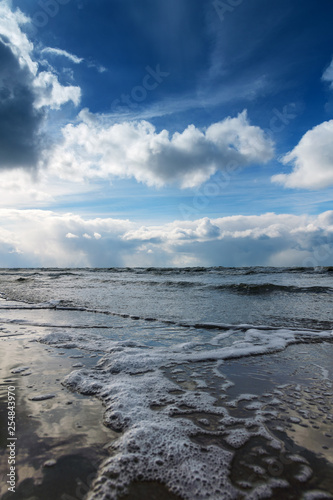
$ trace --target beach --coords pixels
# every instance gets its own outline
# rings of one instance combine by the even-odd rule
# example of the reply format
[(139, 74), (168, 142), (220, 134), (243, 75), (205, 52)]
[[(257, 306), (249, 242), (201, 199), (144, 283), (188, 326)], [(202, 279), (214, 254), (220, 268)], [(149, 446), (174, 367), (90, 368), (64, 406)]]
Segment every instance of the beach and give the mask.
[[(333, 339), (327, 306), (330, 275), (298, 272), (292, 293), (288, 288), (287, 276), (260, 275), (261, 271), (232, 278), (221, 270), (210, 273), (202, 269), (197, 273), (160, 272), (159, 285), (147, 285), (147, 281), (156, 282), (156, 273), (141, 271), (129, 277), (122, 271), (103, 271), (15, 270), (5, 275), (1, 304), (1, 499), (130, 499), (273, 498), (299, 499), (333, 498), (333, 376), (332, 371)], [(216, 300), (252, 302), (254, 311), (259, 302), (275, 304), (275, 314), (269, 325), (244, 323), (244, 311), (233, 310), (223, 323), (211, 314), (212, 299), (194, 309), (197, 298), (212, 290), (212, 279), (219, 282), (212, 291)], [(15, 396), (15, 493), (9, 491), (4, 477), (9, 473), (8, 428), (6, 420), (9, 387)], [(277, 321), (278, 313), (285, 311), (285, 299), (277, 294), (289, 294), (289, 303), (298, 294), (299, 309)], [(179, 319), (179, 304), (171, 311), (173, 293), (180, 289), (185, 300), (187, 318)], [(92, 302), (103, 286), (109, 289), (113, 309)], [(161, 307), (150, 302), (149, 293), (164, 295), (164, 317), (152, 310)], [(296, 326), (297, 318), (307, 306), (307, 325), (304, 318)], [(316, 293), (323, 310), (319, 316), (317, 303), (311, 308)], [(125, 289), (131, 279), (130, 296)], [(231, 314), (241, 318), (237, 325)], [(141, 298), (141, 315), (136, 307)]]

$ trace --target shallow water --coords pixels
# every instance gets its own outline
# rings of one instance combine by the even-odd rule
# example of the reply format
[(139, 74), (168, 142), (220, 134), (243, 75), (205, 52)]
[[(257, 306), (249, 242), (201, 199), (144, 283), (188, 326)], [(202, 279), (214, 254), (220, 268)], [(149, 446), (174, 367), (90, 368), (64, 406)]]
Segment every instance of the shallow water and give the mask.
[(213, 498), (294, 498), (319, 490), (321, 495), (333, 493), (332, 477), (332, 385), (333, 269), (247, 268), (190, 268), (186, 269), (67, 269), (1, 270), (0, 337), (19, 336), (21, 330), (51, 349), (73, 350), (98, 357), (82, 367), (77, 365), (61, 382), (66, 389), (101, 399), (105, 408), (104, 422), (119, 436), (108, 451), (110, 456), (101, 468), (89, 498), (138, 498), (142, 489), (151, 495), (159, 495), (156, 481), (162, 484), (160, 494), (190, 499)]

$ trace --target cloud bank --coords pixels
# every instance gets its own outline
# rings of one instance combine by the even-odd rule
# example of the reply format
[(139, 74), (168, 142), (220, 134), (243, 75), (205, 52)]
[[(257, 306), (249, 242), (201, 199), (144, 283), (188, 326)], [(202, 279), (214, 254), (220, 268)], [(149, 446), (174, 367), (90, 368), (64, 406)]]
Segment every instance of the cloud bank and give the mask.
[(273, 155), (273, 143), (260, 128), (250, 124), (245, 110), (234, 118), (229, 117), (211, 125), (204, 132), (190, 124), (183, 132), (170, 135), (167, 129), (157, 133), (155, 126), (146, 121), (134, 122), (110, 123), (111, 117), (95, 115), (84, 109), (79, 115), (79, 124), (68, 124), (62, 131), (64, 139), (54, 150), (49, 163), (50, 171), (57, 172), (60, 177), (79, 181), (83, 179), (118, 177), (125, 178), (134, 178), (139, 182), (158, 187), (177, 182), (182, 188), (199, 186), (218, 170), (236, 168), (269, 161)]
[(123, 266), (248, 266), (257, 265), (280, 266), (316, 266), (333, 265), (333, 211), (325, 212), (315, 217), (268, 213), (260, 216), (234, 216), (215, 219), (204, 218), (194, 221), (177, 221), (157, 226), (141, 226), (128, 220), (95, 218), (85, 219), (77, 215), (38, 210), (17, 210), (1, 209), (0, 214), (0, 267), (38, 267), (42, 266), (75, 267), (85, 266), (100, 267)]

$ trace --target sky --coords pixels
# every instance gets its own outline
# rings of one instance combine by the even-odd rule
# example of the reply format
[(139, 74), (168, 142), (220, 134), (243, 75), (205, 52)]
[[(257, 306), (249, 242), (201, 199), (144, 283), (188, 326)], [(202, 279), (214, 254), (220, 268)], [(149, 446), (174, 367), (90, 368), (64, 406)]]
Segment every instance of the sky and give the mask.
[(229, 266), (333, 266), (333, 59), (332, 0), (227, 0), (0, 0), (0, 267)]

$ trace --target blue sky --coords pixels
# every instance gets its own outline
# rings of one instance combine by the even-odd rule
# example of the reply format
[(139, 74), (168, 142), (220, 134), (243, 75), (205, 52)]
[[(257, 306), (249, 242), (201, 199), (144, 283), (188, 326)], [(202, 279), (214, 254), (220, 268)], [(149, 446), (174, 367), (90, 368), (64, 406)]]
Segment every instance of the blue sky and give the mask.
[(0, 266), (151, 265), (333, 265), (331, 252), (333, 164), (333, 3), (329, 0), (319, 2), (291, 0), (169, 0), (0, 0)]

